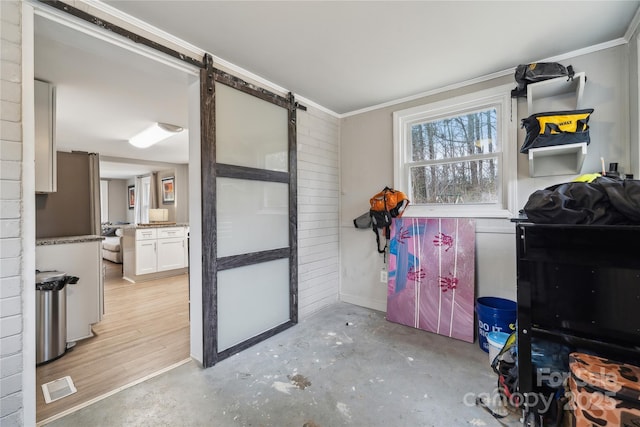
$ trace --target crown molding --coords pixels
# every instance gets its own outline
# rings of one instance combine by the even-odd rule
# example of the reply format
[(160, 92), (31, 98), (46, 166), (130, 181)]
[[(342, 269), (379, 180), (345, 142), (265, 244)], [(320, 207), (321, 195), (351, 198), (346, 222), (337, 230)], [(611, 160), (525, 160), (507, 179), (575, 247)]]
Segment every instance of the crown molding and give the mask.
[(313, 108), (323, 112), (335, 118), (341, 119), (341, 115), (303, 96), (298, 94), (295, 94), (296, 101), (305, 106), (309, 107), (309, 106)]
[[(514, 67), (457, 83), (395, 100), (390, 101), (350, 112), (340, 114), (338, 118), (344, 118), (365, 113), (416, 100), (444, 92), (446, 92), (512, 74), (514, 74), (516, 67)], [(629, 43), (624, 37), (613, 40), (573, 51), (559, 55), (533, 61), (530, 63), (539, 62), (558, 62), (591, 53)]]
[(559, 62), (565, 60), (592, 53), (626, 44), (629, 42), (625, 38), (621, 37), (621, 38), (616, 39), (606, 42), (576, 50), (563, 54), (543, 59), (535, 62)]
[(627, 42), (629, 42), (638, 28), (640, 24), (640, 7), (639, 7), (634, 16), (625, 33), (624, 38)]
[(513, 68), (493, 73), (468, 80), (462, 82), (449, 85), (439, 88), (419, 93), (418, 94), (394, 100), (346, 113), (341, 114), (339, 118), (344, 118), (400, 104), (412, 101), (418, 99), (434, 95), (439, 93), (446, 92), (478, 83), (505, 76), (514, 73), (515, 67)]

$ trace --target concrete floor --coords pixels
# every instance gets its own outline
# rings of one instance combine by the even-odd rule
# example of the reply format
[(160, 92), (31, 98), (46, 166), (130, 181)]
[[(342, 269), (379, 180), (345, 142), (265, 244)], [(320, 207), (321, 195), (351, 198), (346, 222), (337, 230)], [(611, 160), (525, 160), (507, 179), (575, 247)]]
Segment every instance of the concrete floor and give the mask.
[(385, 321), (383, 313), (343, 303), (337, 303), (313, 315), (294, 327), (208, 369), (202, 369), (191, 362), (107, 398), (47, 425), (52, 426), (266, 426), (283, 427), (379, 426), (399, 427), (435, 426), (439, 427), (520, 425), (515, 415), (499, 421), (474, 404), (476, 395), (493, 392), (498, 379), (488, 365), (488, 355), (479, 348), (477, 343), (471, 344)]

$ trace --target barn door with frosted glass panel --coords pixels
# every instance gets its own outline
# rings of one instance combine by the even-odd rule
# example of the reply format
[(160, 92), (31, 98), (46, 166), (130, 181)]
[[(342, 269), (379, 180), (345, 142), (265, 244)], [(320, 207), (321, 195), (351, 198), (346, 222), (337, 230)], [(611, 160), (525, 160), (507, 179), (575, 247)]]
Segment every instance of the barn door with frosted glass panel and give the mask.
[[(212, 364), (288, 328), (297, 322), (297, 287), (295, 157), (295, 103), (292, 96), (286, 98), (258, 89), (220, 71), (216, 71), (214, 87), (215, 107), (215, 163), (213, 180), (215, 184), (215, 261), (213, 271), (215, 310), (212, 314), (215, 331), (211, 336), (213, 344)], [(207, 351), (205, 342), (205, 360)]]

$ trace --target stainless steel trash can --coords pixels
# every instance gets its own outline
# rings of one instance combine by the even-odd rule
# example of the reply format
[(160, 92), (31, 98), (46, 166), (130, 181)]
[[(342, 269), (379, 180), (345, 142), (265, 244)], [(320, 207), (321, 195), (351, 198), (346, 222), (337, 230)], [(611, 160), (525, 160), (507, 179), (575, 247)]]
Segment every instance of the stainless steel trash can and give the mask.
[(39, 365), (53, 360), (63, 355), (66, 350), (66, 284), (71, 283), (77, 283), (78, 277), (69, 276), (62, 272), (56, 271), (36, 272), (36, 277), (36, 364)]

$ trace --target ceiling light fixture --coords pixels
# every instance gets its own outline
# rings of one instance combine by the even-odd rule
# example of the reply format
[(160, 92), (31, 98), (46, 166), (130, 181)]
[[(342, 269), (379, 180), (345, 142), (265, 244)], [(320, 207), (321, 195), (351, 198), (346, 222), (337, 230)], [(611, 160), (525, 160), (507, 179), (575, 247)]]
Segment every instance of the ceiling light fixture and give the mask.
[(164, 123), (154, 123), (154, 124), (133, 137), (129, 139), (129, 143), (134, 146), (140, 148), (147, 148), (175, 134), (183, 131), (184, 129), (178, 126)]

